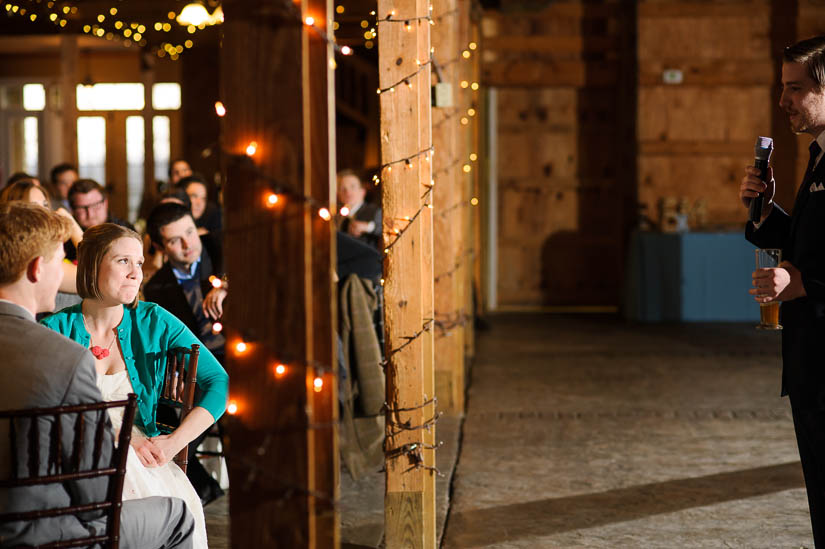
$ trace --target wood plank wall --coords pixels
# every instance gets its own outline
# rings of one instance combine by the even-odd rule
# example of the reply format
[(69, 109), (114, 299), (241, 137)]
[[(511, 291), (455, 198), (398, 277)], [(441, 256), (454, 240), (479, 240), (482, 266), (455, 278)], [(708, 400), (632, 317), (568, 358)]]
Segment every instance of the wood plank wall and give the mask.
[(602, 276), (603, 272), (620, 272), (628, 217), (622, 205), (634, 199), (633, 143), (634, 95), (616, 91), (625, 74), (632, 74), (635, 59), (627, 54), (627, 39), (635, 24), (635, 3), (617, 1), (600, 4), (569, 1), (555, 2), (541, 12), (515, 11), (484, 12), (482, 23), (482, 84), (498, 87), (498, 184), (499, 238), (498, 296), (500, 306), (573, 305), (611, 305), (619, 303), (620, 279)]
[[(690, 210), (705, 203), (705, 221), (699, 218), (691, 219), (691, 229), (741, 228), (745, 217), (744, 210), (736, 198), (744, 167), (753, 161), (753, 146), (756, 136), (772, 134), (772, 90), (776, 77), (775, 55), (771, 51), (771, 2), (767, 0), (724, 2), (642, 2), (639, 7), (638, 44), (639, 74), (638, 114), (639, 164), (639, 199), (653, 218), (658, 221), (659, 201), (685, 201)], [(679, 70), (684, 77), (681, 83), (664, 83), (665, 70)]]
[[(501, 10), (484, 12), (482, 23), (482, 84), (498, 87), (498, 293), (500, 306), (579, 305), (618, 305), (628, 236), (643, 213), (658, 225), (663, 202), (685, 206), (692, 230), (740, 230), (746, 216), (736, 197), (744, 166), (753, 163), (753, 142), (758, 135), (770, 135), (776, 140), (773, 161), (779, 183), (776, 197), (781, 204), (791, 204), (807, 161), (808, 136), (792, 136), (786, 116), (778, 107), (782, 49), (797, 40), (825, 33), (825, 6), (820, 0), (728, 0), (720, 3), (697, 0), (655, 0), (590, 2), (572, 0), (554, 2), (541, 11), (518, 11), (514, 3), (502, 3)], [(681, 81), (666, 79), (677, 71)]]

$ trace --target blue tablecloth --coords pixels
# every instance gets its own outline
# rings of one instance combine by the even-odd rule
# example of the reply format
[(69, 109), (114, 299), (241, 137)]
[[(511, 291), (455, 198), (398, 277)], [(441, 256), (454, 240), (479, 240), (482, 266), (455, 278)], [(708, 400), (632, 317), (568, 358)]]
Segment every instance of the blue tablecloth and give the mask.
[(666, 234), (637, 232), (632, 235), (627, 266), (625, 314), (630, 319), (646, 322), (679, 321), (759, 321), (759, 306), (748, 293), (755, 261), (753, 245), (746, 241), (743, 232), (732, 233), (696, 233)]

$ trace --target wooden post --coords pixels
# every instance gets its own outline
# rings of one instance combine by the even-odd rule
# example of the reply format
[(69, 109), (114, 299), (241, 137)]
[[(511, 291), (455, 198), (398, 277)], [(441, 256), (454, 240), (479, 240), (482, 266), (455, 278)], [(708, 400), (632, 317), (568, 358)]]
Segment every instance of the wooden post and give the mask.
[(384, 278), (387, 377), (385, 535), (386, 547), (434, 548), (436, 544), (434, 473), (426, 467), (434, 467), (434, 403), (428, 402), (433, 396), (433, 343), (431, 332), (433, 303), (432, 230), (430, 183), (432, 174), (430, 100), (430, 33), (428, 2), (421, 0), (378, 1), (379, 34), (379, 84), (381, 91), (382, 197), (383, 201), (385, 258)]
[(460, 60), (458, 64), (460, 82), (465, 82), (469, 87), (460, 88), (459, 103), (460, 131), (457, 152), (461, 169), (459, 181), (460, 199), (460, 206), (457, 210), (460, 221), (459, 240), (459, 251), (461, 258), (457, 275), (457, 287), (458, 305), (461, 318), (464, 322), (464, 356), (472, 357), (474, 344), (472, 327), (470, 321), (472, 313), (472, 290), (473, 274), (471, 253), (473, 253), (470, 214), (469, 210), (472, 190), (474, 163), (469, 159), (473, 137), (473, 129), (477, 116), (470, 116), (470, 109), (475, 108), (473, 99), (477, 94), (471, 89), (474, 81), (473, 64), (464, 57), (464, 51), (468, 49), (471, 33), (470, 14), (471, 0), (457, 0), (458, 14), (456, 20), (458, 48), (455, 54)]
[(78, 50), (77, 37), (72, 35), (64, 35), (60, 37), (61, 44), (60, 52), (61, 59), (60, 92), (62, 131), (62, 139), (61, 162), (69, 162), (77, 166), (77, 116), (76, 87), (79, 82), (78, 73)]
[[(228, 0), (223, 3), (225, 14), (221, 75), (221, 98), (227, 109), (223, 133), (227, 170), (225, 193), (225, 252), (230, 294), (226, 306), (227, 365), (231, 381), (230, 399), (238, 410), (227, 420), (228, 462), (233, 494), (230, 504), (232, 546), (337, 548), (340, 536), (335, 504), (338, 498), (337, 393), (333, 323), (336, 313), (332, 276), (334, 265), (333, 226), (318, 214), (334, 210), (334, 134), (332, 49), (319, 33), (331, 28), (331, 4), (325, 0), (313, 0), (277, 5), (261, 0)], [(302, 23), (309, 16), (314, 17), (314, 28)], [(248, 346), (242, 353), (236, 345), (242, 341)]]
[(461, 265), (465, 258), (460, 253), (462, 235), (461, 218), (462, 202), (461, 183), (464, 179), (458, 141), (461, 130), (460, 120), (462, 115), (460, 97), (467, 92), (461, 88), (458, 73), (460, 63), (457, 21), (457, 0), (442, 0), (434, 4), (433, 15), (437, 22), (432, 31), (434, 54), (442, 84), (450, 87), (452, 94), (452, 105), (448, 107), (434, 106), (433, 111), (433, 142), (436, 152), (433, 165), (433, 177), (435, 184), (433, 191), (434, 215), (435, 285), (436, 353), (435, 369), (436, 389), (440, 409), (447, 412), (462, 413), (464, 406), (464, 329), (462, 314), (462, 304), (457, 301), (463, 279), (460, 277)]

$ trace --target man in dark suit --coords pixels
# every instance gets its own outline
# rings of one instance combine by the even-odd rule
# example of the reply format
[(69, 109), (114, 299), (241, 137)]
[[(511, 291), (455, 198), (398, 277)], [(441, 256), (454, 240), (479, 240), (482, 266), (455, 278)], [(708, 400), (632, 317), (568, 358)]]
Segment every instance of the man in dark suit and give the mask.
[(825, 162), (821, 161), (825, 147), (825, 37), (815, 37), (786, 48), (783, 56), (781, 108), (789, 115), (792, 130), (798, 134), (807, 133), (815, 139), (810, 145), (810, 159), (790, 216), (773, 201), (775, 186), (772, 170), (768, 170), (767, 185), (759, 179), (757, 170), (749, 166), (741, 183), (739, 195), (746, 208), (759, 191), (764, 193), (762, 216), (758, 224), (747, 221), (746, 238), (761, 248), (781, 248), (783, 260), (777, 268), (756, 270), (753, 274), (753, 288), (750, 292), (760, 304), (780, 300), (781, 308), (783, 370), (782, 375), (782, 394), (789, 396), (807, 491), (815, 545), (825, 547), (825, 345), (821, 344), (825, 336), (825, 183)]
[[(200, 236), (190, 210), (182, 205), (172, 202), (160, 204), (151, 212), (147, 221), (147, 230), (154, 247), (165, 254), (168, 260), (143, 287), (145, 300), (155, 302), (179, 318), (223, 364), (225, 353), (225, 339), (219, 331), (213, 329), (214, 323), (222, 316), (224, 300), (228, 294), (225, 287), (213, 287), (210, 277), (221, 277), (220, 263), (214, 264), (212, 258), (220, 256), (219, 244), (209, 239), (212, 235)], [(195, 451), (206, 435), (205, 433), (190, 444), (190, 458), (187, 475), (205, 504), (222, 495), (223, 491), (195, 456)], [(167, 417), (166, 422), (175, 422), (172, 418)]]
[(342, 207), (338, 220), (338, 229), (355, 237), (375, 247), (382, 247), (382, 214), (381, 209), (378, 205), (365, 202), (366, 190), (357, 174), (351, 170), (343, 170), (337, 173), (338, 189), (338, 200)]
[(213, 322), (221, 317), (223, 310), (223, 302), (227, 295), (226, 288), (214, 288), (209, 278), (221, 276), (220, 266), (213, 263), (208, 243), (202, 241), (191, 213), (186, 207), (175, 203), (162, 203), (152, 211), (147, 221), (147, 230), (154, 247), (165, 254), (168, 260), (145, 285), (143, 291), (145, 299), (159, 304), (181, 320), (219, 360), (223, 360), (225, 340), (221, 333), (213, 333)]
[[(0, 401), (5, 409), (41, 408), (103, 401), (102, 396), (96, 385), (95, 361), (87, 349), (51, 330), (35, 323), (35, 313), (52, 311), (63, 274), (61, 265), (64, 255), (62, 243), (69, 233), (69, 221), (41, 206), (19, 202), (0, 204), (0, 346), (3, 350), (3, 358), (0, 362)], [(176, 498), (154, 497), (123, 502), (121, 513), (120, 546), (126, 548), (192, 548), (193, 519), (182, 500)], [(49, 485), (0, 490), (0, 512), (18, 512), (100, 502), (106, 499), (109, 479), (100, 478), (68, 481)], [(37, 545), (53, 541), (83, 537), (104, 531), (106, 519), (100, 511), (92, 511), (81, 516), (66, 515), (24, 523), (18, 522), (0, 524), (0, 546)], [(8, 442), (8, 423), (0, 424), (0, 478), (9, 478), (12, 457)], [(63, 463), (70, 463), (74, 446), (74, 430), (68, 422), (62, 430)], [(101, 462), (110, 462), (114, 439), (112, 429), (104, 431)], [(87, 454), (81, 457), (81, 464), (91, 463), (94, 433), (86, 433)], [(48, 448), (48, 442), (43, 440), (40, 447)], [(18, 461), (26, 458), (21, 454)]]

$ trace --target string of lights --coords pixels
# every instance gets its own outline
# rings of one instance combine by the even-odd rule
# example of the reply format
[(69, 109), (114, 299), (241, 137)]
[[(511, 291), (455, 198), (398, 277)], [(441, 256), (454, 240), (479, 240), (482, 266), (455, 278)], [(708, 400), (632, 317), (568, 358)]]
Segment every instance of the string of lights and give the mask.
[(413, 86), (411, 79), (418, 75), (430, 65), (432, 64), (432, 58), (431, 58), (424, 62), (417, 61), (419, 68), (414, 72), (400, 79), (393, 84), (387, 87), (377, 89), (377, 94), (380, 95), (388, 92), (393, 93), (396, 87), (402, 84), (407, 85), (409, 89)]
[(389, 363), (390, 358), (398, 353), (418, 339), (425, 333), (429, 332), (435, 319), (426, 319), (422, 329), (411, 336), (404, 336), (400, 337), (406, 341), (396, 348), (388, 352), (386, 357), (382, 362), (382, 366), (386, 367)]

